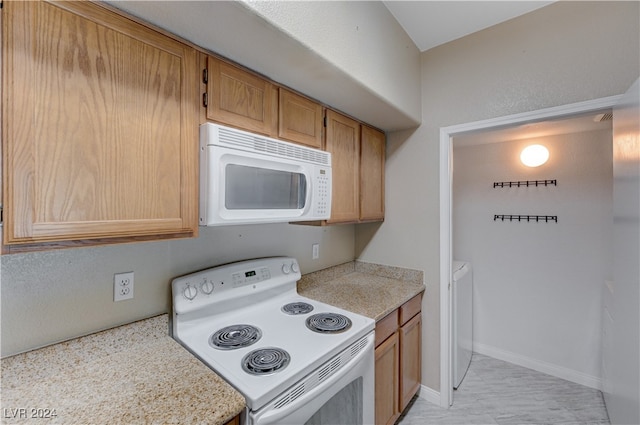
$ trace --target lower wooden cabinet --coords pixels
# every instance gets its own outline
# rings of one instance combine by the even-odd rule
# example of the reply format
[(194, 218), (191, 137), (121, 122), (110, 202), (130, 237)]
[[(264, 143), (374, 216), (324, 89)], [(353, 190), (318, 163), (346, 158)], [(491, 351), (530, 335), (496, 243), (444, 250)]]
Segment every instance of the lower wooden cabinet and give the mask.
[(385, 425), (394, 423), (419, 389), (421, 380), (421, 293), (376, 323), (375, 376), (375, 421), (377, 425)]
[(421, 325), (422, 321), (421, 314), (418, 314), (400, 328), (399, 332), (400, 357), (400, 411), (404, 410), (407, 406), (420, 387), (421, 383)]
[(224, 424), (225, 425), (239, 425), (240, 423), (240, 416), (238, 415), (229, 421)]
[(393, 424), (400, 415), (399, 402), (399, 380), (400, 350), (398, 334), (396, 331), (375, 349), (375, 412), (376, 424)]

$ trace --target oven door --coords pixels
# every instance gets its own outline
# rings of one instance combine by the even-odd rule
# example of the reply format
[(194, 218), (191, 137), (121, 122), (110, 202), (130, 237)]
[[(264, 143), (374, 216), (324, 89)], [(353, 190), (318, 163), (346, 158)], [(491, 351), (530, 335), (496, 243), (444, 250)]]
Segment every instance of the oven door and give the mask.
[(374, 420), (374, 334), (370, 333), (324, 364), (288, 390), (261, 409), (247, 414), (247, 423), (255, 425), (280, 424), (311, 425), (353, 425), (372, 424)]

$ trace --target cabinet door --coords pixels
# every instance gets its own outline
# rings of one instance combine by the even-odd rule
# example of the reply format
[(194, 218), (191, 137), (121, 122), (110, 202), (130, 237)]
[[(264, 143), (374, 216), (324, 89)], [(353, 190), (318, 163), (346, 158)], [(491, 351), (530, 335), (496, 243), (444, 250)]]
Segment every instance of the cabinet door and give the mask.
[(418, 390), (421, 383), (421, 314), (418, 314), (400, 328), (400, 351), (401, 355), (400, 362), (400, 389), (401, 393), (400, 404), (400, 411), (404, 410)]
[(225, 425), (238, 425), (240, 424), (240, 420), (239, 415), (229, 421), (224, 424)]
[(208, 57), (207, 108), (207, 119), (261, 134), (272, 136), (277, 135), (277, 105), (276, 88), (268, 81), (252, 73), (213, 57)]
[(385, 157), (385, 134), (368, 126), (362, 125), (362, 132), (360, 162), (360, 221), (375, 221), (384, 219), (384, 193), (385, 179), (384, 175)]
[(359, 167), (360, 145), (360, 124), (356, 121), (328, 109), (326, 113), (327, 119), (325, 150), (332, 153), (332, 205), (331, 218), (326, 222), (331, 223), (357, 222), (359, 218)]
[(3, 96), (2, 100), (5, 226), (4, 244), (169, 234), (195, 235), (197, 231), (197, 166), (198, 156), (196, 51), (191, 48), (90, 2), (11, 2), (3, 3)]
[(293, 142), (303, 144), (318, 149), (322, 149), (323, 134), (323, 108), (320, 104), (283, 88), (279, 88), (279, 126), (278, 135), (279, 137)]
[(375, 349), (375, 421), (376, 425), (381, 425), (394, 424), (396, 420), (400, 415), (399, 402), (399, 381), (398, 377), (399, 359), (400, 357), (398, 331), (392, 335)]

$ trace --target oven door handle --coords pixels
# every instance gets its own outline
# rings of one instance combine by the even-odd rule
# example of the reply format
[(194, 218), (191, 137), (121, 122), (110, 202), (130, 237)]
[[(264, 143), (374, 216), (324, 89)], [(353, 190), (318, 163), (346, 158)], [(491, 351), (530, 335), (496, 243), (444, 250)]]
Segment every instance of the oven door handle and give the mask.
[[(329, 400), (343, 388), (356, 379), (363, 377), (363, 404), (368, 397), (373, 407), (374, 389), (373, 381), (374, 371), (374, 334), (371, 333), (365, 337), (367, 341), (362, 350), (355, 356), (334, 370), (332, 374), (307, 392), (304, 387), (309, 381), (313, 381), (314, 377), (341, 355), (336, 356), (322, 365), (298, 383), (288, 389), (286, 393), (295, 397), (296, 391), (302, 391), (302, 394), (290, 402), (283, 401), (283, 397), (278, 397), (260, 410), (250, 413), (252, 419), (251, 424), (260, 425), (291, 423), (304, 423)], [(342, 352), (348, 351), (351, 347)], [(287, 422), (282, 422), (283, 418)], [(362, 413), (366, 416), (366, 412)]]

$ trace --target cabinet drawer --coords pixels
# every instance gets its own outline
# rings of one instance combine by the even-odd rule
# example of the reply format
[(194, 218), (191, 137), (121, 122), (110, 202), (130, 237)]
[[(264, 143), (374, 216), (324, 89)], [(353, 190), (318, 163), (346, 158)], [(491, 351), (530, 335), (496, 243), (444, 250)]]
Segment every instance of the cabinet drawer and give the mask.
[(384, 341), (398, 329), (398, 310), (394, 310), (394, 311), (386, 316), (382, 319), (376, 323), (375, 332), (375, 343), (376, 347)]
[(421, 311), (421, 302), (422, 294), (420, 294), (415, 296), (400, 307), (399, 312), (400, 310), (400, 325), (404, 324), (413, 317)]

